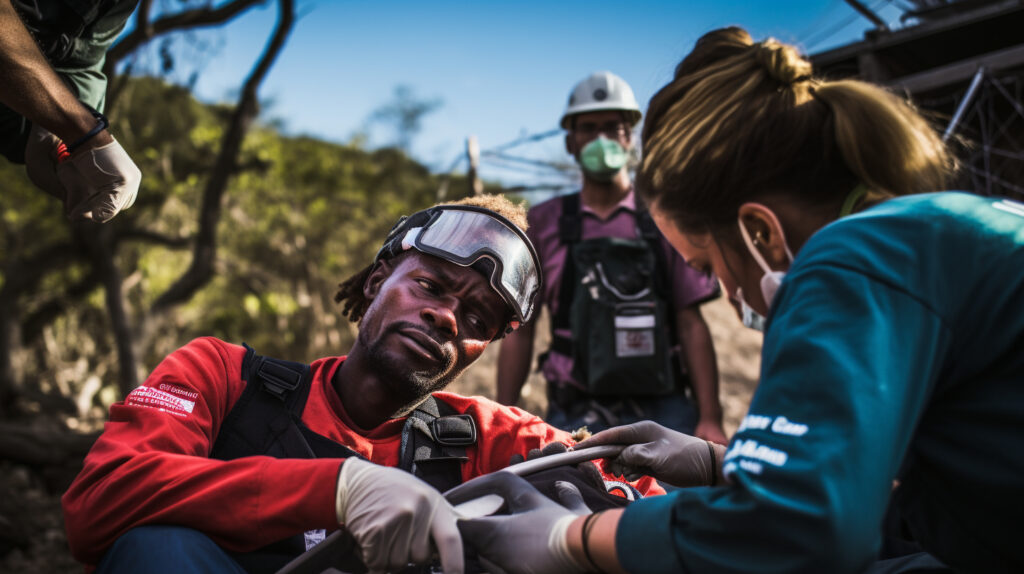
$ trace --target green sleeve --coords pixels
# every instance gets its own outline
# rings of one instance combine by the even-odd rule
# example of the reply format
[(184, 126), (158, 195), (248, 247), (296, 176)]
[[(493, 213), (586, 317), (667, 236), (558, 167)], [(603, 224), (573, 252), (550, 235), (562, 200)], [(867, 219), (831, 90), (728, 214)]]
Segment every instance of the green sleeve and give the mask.
[(880, 541), (880, 526), (891, 489), (951, 337), (938, 314), (913, 295), (858, 270), (835, 265), (810, 265), (789, 275), (777, 295), (762, 354), (761, 382), (747, 415), (726, 454), (725, 472), (731, 483), (727, 487), (683, 489), (665, 497), (645, 499), (627, 508), (617, 532), (616, 547), (623, 566), (630, 572), (860, 572), (876, 557)]

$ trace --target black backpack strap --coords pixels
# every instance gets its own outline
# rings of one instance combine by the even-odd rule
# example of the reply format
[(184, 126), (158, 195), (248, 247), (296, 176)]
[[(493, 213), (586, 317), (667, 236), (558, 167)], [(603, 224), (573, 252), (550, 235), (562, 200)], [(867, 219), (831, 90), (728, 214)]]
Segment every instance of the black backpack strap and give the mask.
[[(313, 432), (301, 422), (301, 417), (313, 381), (309, 365), (257, 355), (251, 347), (245, 345), (246, 353), (242, 363), (242, 377), (248, 384), (220, 427), (210, 458), (229, 460), (249, 456), (264, 455), (279, 458), (335, 458), (362, 457), (353, 450)], [(252, 552), (232, 554), (233, 558), (248, 572), (273, 572), (306, 550), (304, 538), (301, 534), (277, 541)]]
[(562, 196), (562, 211), (559, 221), (559, 234), (560, 242), (566, 246), (566, 257), (558, 293), (559, 299), (558, 312), (550, 319), (552, 343), (550, 349), (561, 354), (572, 356), (572, 346), (571, 339), (556, 334), (556, 330), (565, 330), (570, 328), (572, 299), (574, 295), (576, 278), (575, 267), (572, 257), (572, 246), (581, 240), (583, 220), (581, 210), (581, 192)]
[(243, 344), (247, 351), (242, 364), (242, 376), (247, 382), (245, 390), (222, 424), (209, 457), (226, 460), (247, 456), (264, 455), (280, 458), (343, 458), (359, 455), (352, 450), (312, 432), (301, 423), (301, 417), (312, 382), (310, 367), (306, 364), (257, 355), (252, 347)]
[(462, 483), (462, 463), (468, 461), (465, 448), (477, 442), (477, 432), (475, 422), (470, 415), (457, 413), (450, 405), (431, 396), (409, 414), (402, 431), (400, 454), (400, 468), (408, 471), (443, 492)]
[(660, 297), (664, 300), (669, 311), (668, 323), (669, 329), (669, 340), (673, 347), (679, 344), (676, 313), (679, 311), (675, 307), (672, 294), (673, 294), (668, 262), (661, 240), (662, 236), (645, 205), (641, 203), (638, 197), (637, 202), (637, 224), (639, 235), (647, 244), (655, 259), (655, 287)]
[(664, 298), (670, 302), (672, 289), (668, 263), (663, 245), (661, 241), (662, 234), (655, 224), (651, 215), (645, 204), (637, 196), (636, 203), (636, 213), (638, 236), (646, 241), (655, 258), (656, 278), (656, 287)]

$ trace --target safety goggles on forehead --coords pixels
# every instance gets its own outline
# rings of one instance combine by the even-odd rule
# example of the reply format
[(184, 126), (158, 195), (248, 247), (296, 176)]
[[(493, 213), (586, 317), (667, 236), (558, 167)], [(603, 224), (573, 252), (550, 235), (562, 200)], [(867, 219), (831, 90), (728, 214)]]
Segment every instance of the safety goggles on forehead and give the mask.
[[(466, 205), (445, 205), (427, 209), (399, 221), (390, 233), (374, 261), (388, 259), (411, 248), (462, 266), (472, 266), (486, 274), (489, 269), (489, 283), (513, 311), (514, 318), (506, 327), (505, 333), (511, 332), (532, 317), (535, 298), (541, 287), (539, 260), (532, 243), (519, 228), (497, 213), (481, 207)], [(491, 265), (477, 265), (485, 261)]]

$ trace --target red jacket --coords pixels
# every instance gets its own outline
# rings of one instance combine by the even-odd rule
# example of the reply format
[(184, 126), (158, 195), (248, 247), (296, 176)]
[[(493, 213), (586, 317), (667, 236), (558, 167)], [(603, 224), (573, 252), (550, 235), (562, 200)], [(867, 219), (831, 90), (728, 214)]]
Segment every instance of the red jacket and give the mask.
[[(227, 550), (245, 552), (311, 529), (337, 529), (334, 506), (335, 484), (342, 459), (277, 459), (259, 455), (227, 461), (208, 458), (222, 422), (247, 386), (240, 373), (245, 349), (210, 337), (195, 340), (165, 358), (142, 385), (110, 409), (109, 423), (86, 458), (83, 469), (62, 499), (68, 540), (75, 559), (94, 566), (113, 542), (128, 529), (145, 524), (172, 524), (197, 528)], [(506, 467), (512, 454), (522, 454), (555, 441), (572, 444), (568, 434), (519, 409), (503, 406), (481, 397), (465, 397), (450, 393), (435, 393), (436, 397), (475, 419), (479, 437), (476, 444), (467, 448), (468, 462), (463, 465), (464, 481)], [(403, 418), (389, 420), (374, 429), (362, 430), (351, 422), (330, 381), (345, 357), (328, 357), (311, 363), (313, 379), (302, 420), (311, 430), (351, 448), (375, 463), (397, 467)], [(652, 479), (644, 477), (636, 485), (643, 494), (660, 494), (664, 492)]]

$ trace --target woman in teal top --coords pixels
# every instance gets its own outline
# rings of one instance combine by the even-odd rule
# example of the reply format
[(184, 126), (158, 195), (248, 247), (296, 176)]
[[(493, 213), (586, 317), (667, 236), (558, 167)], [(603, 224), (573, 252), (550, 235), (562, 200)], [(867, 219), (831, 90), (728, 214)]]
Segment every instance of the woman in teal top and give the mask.
[(535, 496), (517, 481), (503, 477), (463, 488), (456, 501), (492, 487), (507, 496), (513, 514), (462, 522), (463, 537), (484, 556), (509, 572), (863, 572), (878, 559), (884, 510), (892, 498), (906, 530), (921, 547), (958, 572), (1024, 572), (1024, 545), (1018, 540), (1024, 515), (1024, 203), (953, 192), (927, 193), (944, 189), (952, 163), (936, 134), (906, 102), (863, 81), (819, 81), (795, 48), (770, 40), (755, 44), (744, 30), (732, 28), (708, 33), (677, 69), (675, 78), (652, 99), (642, 135), (644, 155), (636, 183), (663, 233), (692, 266), (714, 272), (743, 310), (743, 322), (765, 330), (760, 383), (746, 418), (728, 447), (714, 445), (646, 423), (608, 430), (583, 444), (630, 444), (611, 465), (691, 488), (634, 503), (626, 509), (578, 517)]

